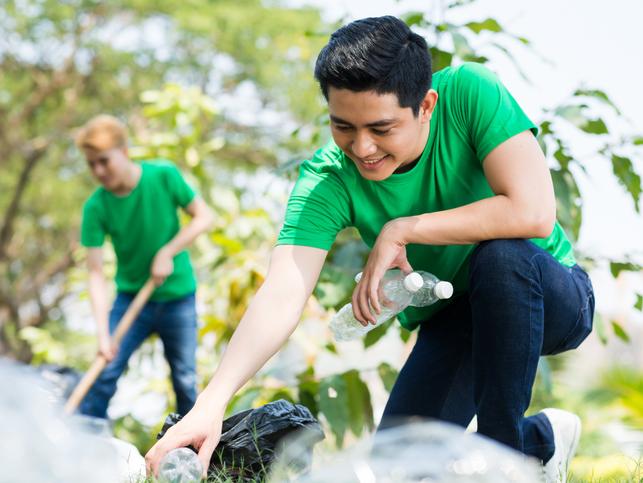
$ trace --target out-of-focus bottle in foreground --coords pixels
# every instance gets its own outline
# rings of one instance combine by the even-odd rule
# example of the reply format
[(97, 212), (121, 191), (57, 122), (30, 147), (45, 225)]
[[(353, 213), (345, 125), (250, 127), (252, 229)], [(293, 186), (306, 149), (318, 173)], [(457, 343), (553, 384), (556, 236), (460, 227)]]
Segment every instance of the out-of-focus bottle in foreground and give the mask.
[(196, 453), (188, 448), (177, 448), (168, 452), (162, 460), (159, 467), (158, 477), (159, 483), (197, 483), (201, 481), (203, 471), (203, 467)]

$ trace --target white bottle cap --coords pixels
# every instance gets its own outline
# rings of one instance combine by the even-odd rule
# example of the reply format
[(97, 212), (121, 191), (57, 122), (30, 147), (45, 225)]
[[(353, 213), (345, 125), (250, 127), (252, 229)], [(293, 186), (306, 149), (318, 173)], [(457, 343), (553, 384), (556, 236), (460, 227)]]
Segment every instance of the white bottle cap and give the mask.
[(453, 294), (454, 289), (451, 283), (446, 281), (440, 281), (435, 285), (434, 290), (435, 295), (439, 299), (446, 299), (450, 298)]
[(421, 289), (424, 283), (422, 276), (416, 272), (412, 272), (404, 277), (403, 283), (406, 289), (411, 292), (414, 293)]
[(360, 272), (356, 274), (354, 278), (355, 283), (359, 283), (362, 277), (363, 272)]

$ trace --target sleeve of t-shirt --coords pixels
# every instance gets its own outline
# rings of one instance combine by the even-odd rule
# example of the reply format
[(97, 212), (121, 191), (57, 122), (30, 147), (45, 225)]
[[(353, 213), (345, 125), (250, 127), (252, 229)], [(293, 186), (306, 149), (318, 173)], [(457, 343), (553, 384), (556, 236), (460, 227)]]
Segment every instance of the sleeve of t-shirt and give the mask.
[(196, 193), (192, 187), (188, 184), (179, 170), (175, 165), (167, 163), (166, 180), (169, 192), (175, 204), (180, 207), (184, 208), (192, 202), (196, 195)]
[(81, 226), (81, 244), (86, 247), (99, 247), (103, 245), (105, 239), (106, 231), (102, 221), (99, 203), (95, 197), (89, 198), (83, 206), (83, 210)]
[(457, 68), (454, 79), (456, 84), (456, 105), (477, 155), (478, 159), (482, 162), (491, 151), (503, 142), (517, 134), (530, 129), (536, 136), (537, 128), (527, 116), (508, 90), (492, 72), (481, 64), (471, 63), (465, 63)]
[(329, 250), (335, 240), (337, 233), (344, 228), (350, 225), (350, 208), (349, 199), (346, 188), (339, 178), (337, 173), (331, 171), (320, 172), (313, 167), (313, 163), (306, 161), (301, 165), (299, 177), (290, 195), (287, 205), (284, 223), (277, 241), (277, 245), (291, 245), (306, 246)]

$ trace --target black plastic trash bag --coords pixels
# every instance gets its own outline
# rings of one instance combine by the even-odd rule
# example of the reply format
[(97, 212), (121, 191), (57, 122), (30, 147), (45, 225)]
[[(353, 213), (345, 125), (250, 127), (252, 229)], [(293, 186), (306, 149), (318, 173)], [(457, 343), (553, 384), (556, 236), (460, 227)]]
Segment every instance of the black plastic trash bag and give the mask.
[[(319, 423), (305, 406), (279, 399), (256, 409), (247, 410), (236, 414), (223, 421), (221, 438), (212, 456), (208, 472), (208, 476), (224, 476), (242, 478), (246, 481), (252, 481), (266, 477), (285, 437), (292, 435), (295, 431), (304, 430), (309, 434), (306, 440), (311, 445), (308, 449), (312, 460), (313, 445), (325, 438)], [(159, 439), (182, 418), (179, 414), (171, 413), (167, 418), (157, 437)]]

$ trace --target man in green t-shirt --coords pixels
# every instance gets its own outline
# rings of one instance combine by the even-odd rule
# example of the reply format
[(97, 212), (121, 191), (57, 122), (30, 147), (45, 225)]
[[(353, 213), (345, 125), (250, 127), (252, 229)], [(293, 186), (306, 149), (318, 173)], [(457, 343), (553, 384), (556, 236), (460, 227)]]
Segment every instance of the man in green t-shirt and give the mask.
[[(118, 379), (126, 367), (131, 355), (150, 334), (157, 333), (163, 343), (165, 356), (170, 366), (178, 413), (185, 414), (191, 409), (196, 399), (196, 315), (194, 294), (196, 282), (186, 247), (212, 224), (212, 212), (185, 181), (176, 167), (167, 161), (157, 160), (137, 164), (128, 158), (126, 127), (113, 116), (101, 115), (90, 120), (77, 134), (76, 143), (85, 155), (92, 174), (101, 185), (84, 204), (80, 242), (86, 247), (89, 273), (89, 291), (93, 314), (97, 324), (99, 354), (107, 360), (108, 364), (82, 402), (78, 411), (88, 415), (105, 418), (109, 401), (115, 392)], [(157, 287), (118, 347), (114, 347), (110, 336), (137, 292), (151, 276)], [(117, 261), (116, 284), (118, 293), (111, 310), (108, 310), (107, 288), (103, 272), (102, 246), (107, 236), (111, 239)], [(177, 212), (180, 207), (191, 216), (191, 221), (181, 229)]]
[(416, 416), (439, 419), (466, 427), (476, 415), (478, 432), (543, 461), (550, 482), (565, 474), (580, 433), (580, 420), (573, 414), (552, 408), (525, 419), (540, 356), (576, 348), (591, 330), (594, 299), (588, 275), (576, 264), (571, 244), (556, 219), (556, 204), (547, 163), (535, 137), (537, 129), (499, 80), (483, 66), (469, 63), (432, 73), (427, 43), (397, 18), (383, 17), (358, 20), (336, 31), (317, 59), (315, 75), (328, 102), (332, 141), (301, 166), (299, 178), (289, 198), (284, 224), (264, 283), (240, 323), (217, 370), (192, 411), (147, 453), (148, 470), (155, 472), (160, 458), (171, 448), (189, 443), (200, 449), (199, 456), (206, 463), (219, 438), (223, 413), (230, 398), (281, 346), (294, 329), (338, 231), (354, 225), (371, 251), (352, 299), (354, 315), (362, 324), (373, 323), (380, 308), (377, 288), (387, 268), (426, 270), (454, 284), (454, 298), (428, 307), (407, 309), (399, 320), (408, 329), (419, 327), (417, 341), (391, 392), (380, 426), (386, 428), (401, 418)]

